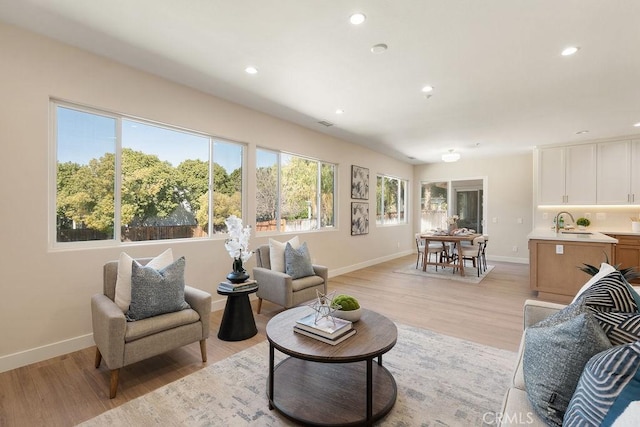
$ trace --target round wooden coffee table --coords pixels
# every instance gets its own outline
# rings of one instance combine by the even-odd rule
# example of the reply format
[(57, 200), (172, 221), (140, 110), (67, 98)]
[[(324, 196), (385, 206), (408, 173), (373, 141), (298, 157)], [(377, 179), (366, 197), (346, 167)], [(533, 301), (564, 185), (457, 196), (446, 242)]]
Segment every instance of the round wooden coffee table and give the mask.
[[(355, 335), (334, 346), (294, 332), (293, 327), (297, 320), (314, 311), (310, 307), (304, 306), (287, 310), (273, 317), (266, 326), (266, 334), (270, 344), (268, 394), (270, 410), (275, 408), (290, 419), (309, 425), (323, 426), (354, 425), (370, 425), (385, 416), (396, 402), (397, 388), (393, 375), (382, 365), (382, 355), (392, 349), (397, 340), (397, 328), (393, 322), (378, 313), (364, 309), (360, 321), (354, 323)], [(275, 349), (289, 356), (274, 367)], [(373, 363), (373, 358), (378, 358), (377, 363)]]

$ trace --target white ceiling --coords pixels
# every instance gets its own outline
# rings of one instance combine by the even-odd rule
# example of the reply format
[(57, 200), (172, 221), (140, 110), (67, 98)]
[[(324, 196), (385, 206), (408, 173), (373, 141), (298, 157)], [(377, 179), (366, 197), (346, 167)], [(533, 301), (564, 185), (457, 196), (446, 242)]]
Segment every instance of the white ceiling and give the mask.
[[(633, 124), (640, 122), (640, 0), (186, 0), (0, 0), (0, 19), (232, 101), (375, 150), (415, 164), (440, 161), (440, 154), (454, 148), (465, 159), (528, 151), (536, 145), (583, 141), (640, 133)], [(363, 12), (368, 18), (360, 27), (349, 24), (349, 16), (354, 12)], [(559, 54), (569, 44), (581, 47), (577, 54), (566, 58)], [(369, 49), (377, 43), (388, 44), (387, 52), (375, 55)], [(436, 88), (428, 100), (420, 89), (427, 84)], [(252, 76), (243, 71), (250, 64), (260, 71)], [(316, 123), (322, 120), (335, 124), (328, 128)], [(337, 116), (338, 107), (346, 112)]]

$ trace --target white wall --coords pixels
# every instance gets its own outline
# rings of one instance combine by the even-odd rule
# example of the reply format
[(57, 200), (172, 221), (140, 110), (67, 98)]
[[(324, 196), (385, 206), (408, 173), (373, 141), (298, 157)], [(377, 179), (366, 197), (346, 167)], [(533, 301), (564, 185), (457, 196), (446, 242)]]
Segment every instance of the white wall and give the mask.
[[(171, 241), (94, 249), (55, 251), (48, 246), (48, 227), (52, 221), (48, 216), (49, 114), (50, 97), (149, 119), (248, 143), (248, 223), (254, 223), (255, 195), (254, 171), (256, 146), (285, 150), (338, 164), (338, 228), (332, 232), (306, 233), (301, 237), (309, 243), (313, 259), (328, 266), (332, 276), (413, 251), (413, 226), (375, 227), (375, 190), (370, 193), (370, 234), (350, 237), (350, 165), (355, 164), (371, 169), (370, 188), (375, 189), (375, 175), (380, 172), (408, 179), (413, 177), (413, 166), (374, 152), (167, 81), (43, 37), (0, 23), (0, 51), (3, 57), (0, 72), (0, 139), (2, 146), (2, 166), (0, 170), (0, 200), (2, 294), (0, 301), (0, 372), (5, 370), (92, 345), (91, 330), (90, 296), (102, 290), (102, 266), (125, 250), (135, 257), (156, 255), (168, 247), (187, 259), (186, 279), (189, 284), (212, 293), (218, 308), (223, 300), (215, 292), (215, 286), (230, 271), (231, 261), (223, 246), (223, 240)], [(252, 248), (267, 241), (266, 237), (252, 238)], [(253, 259), (246, 265), (250, 268), (255, 264)]]
[[(528, 244), (527, 235), (531, 232), (533, 225), (533, 165), (532, 154), (474, 160), (463, 160), (453, 163), (438, 163), (414, 167), (414, 180), (415, 184), (414, 200), (420, 201), (420, 182), (478, 179), (486, 179), (487, 191), (484, 196), (486, 213), (484, 233), (490, 236), (487, 248), (487, 258), (495, 260), (528, 263)], [(420, 217), (414, 217), (414, 227), (417, 231), (420, 226)], [(523, 223), (517, 222), (520, 217)], [(515, 246), (518, 252), (512, 251)]]

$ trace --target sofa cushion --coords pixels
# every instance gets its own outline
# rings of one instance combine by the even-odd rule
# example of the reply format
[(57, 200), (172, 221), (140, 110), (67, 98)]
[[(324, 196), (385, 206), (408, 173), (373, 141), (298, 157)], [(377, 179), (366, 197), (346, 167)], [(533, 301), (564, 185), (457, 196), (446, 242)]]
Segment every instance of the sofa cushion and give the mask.
[(565, 416), (564, 421), (566, 426), (588, 425), (601, 426), (611, 426), (632, 402), (638, 400), (640, 395), (640, 342), (636, 342), (615, 347), (594, 356), (586, 365)]
[[(115, 296), (114, 301), (125, 314), (129, 308), (131, 300), (131, 279), (133, 258), (124, 252), (122, 252), (119, 257), (117, 275), (115, 289)], [(158, 269), (166, 267), (174, 261), (173, 253), (171, 247), (159, 255), (154, 258), (145, 265)]]
[(292, 280), (292, 288), (293, 292), (301, 291), (302, 290), (320, 285), (325, 281), (321, 276), (314, 275), (308, 276), (303, 278)]
[(125, 342), (131, 342), (141, 338), (184, 325), (194, 323), (200, 320), (199, 314), (194, 310), (189, 308), (175, 312), (167, 313), (133, 322), (126, 322)]
[(293, 248), (295, 249), (299, 248), (300, 244), (298, 235), (286, 242), (280, 242), (273, 239), (269, 239), (269, 256), (270, 260), (271, 270), (280, 272), (285, 273), (285, 252), (286, 244), (290, 243)]
[(544, 321), (525, 330), (525, 345), (523, 359), (523, 368), (525, 384), (528, 397), (537, 414), (551, 426), (561, 426), (564, 415), (585, 365), (592, 356), (612, 346), (606, 335), (591, 313), (587, 311), (567, 319), (563, 318), (577, 307), (569, 306), (547, 320), (556, 319), (557, 323)]
[(190, 307), (184, 298), (184, 292), (185, 284), (184, 280), (185, 258), (181, 257), (170, 265), (160, 270), (147, 266), (141, 266), (133, 260), (132, 267), (132, 278), (131, 303), (126, 314), (127, 320), (132, 321), (139, 320), (165, 313), (182, 310)]
[(305, 241), (298, 249), (294, 249), (288, 241), (285, 248), (285, 273), (295, 279), (310, 276), (315, 274), (307, 246)]

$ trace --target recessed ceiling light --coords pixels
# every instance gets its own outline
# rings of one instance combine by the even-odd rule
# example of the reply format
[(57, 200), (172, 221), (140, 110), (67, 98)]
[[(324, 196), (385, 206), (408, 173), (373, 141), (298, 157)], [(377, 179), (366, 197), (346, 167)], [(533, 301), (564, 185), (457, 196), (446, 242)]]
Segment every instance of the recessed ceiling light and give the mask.
[(371, 47), (371, 52), (375, 54), (380, 54), (385, 52), (388, 48), (388, 47), (386, 44), (382, 43), (378, 44), (377, 44)]
[(563, 56), (569, 56), (574, 54), (580, 49), (579, 47), (571, 46), (564, 49), (561, 54)]
[(341, 115), (339, 114), (344, 114), (344, 110), (342, 109), (337, 109), (335, 112), (335, 113)]
[(429, 93), (433, 91), (435, 89), (432, 86), (428, 85), (426, 85), (420, 90), (424, 93)]
[(258, 71), (257, 68), (250, 66), (245, 68), (245, 72), (249, 74), (257, 74)]
[(350, 16), (350, 22), (354, 25), (359, 25), (363, 23), (366, 19), (366, 16), (362, 13), (356, 13)]
[(586, 134), (590, 132), (587, 130), (582, 130), (575, 133), (578, 135), (582, 134)]
[(632, 126), (636, 127), (640, 127), (640, 122), (636, 123)]

